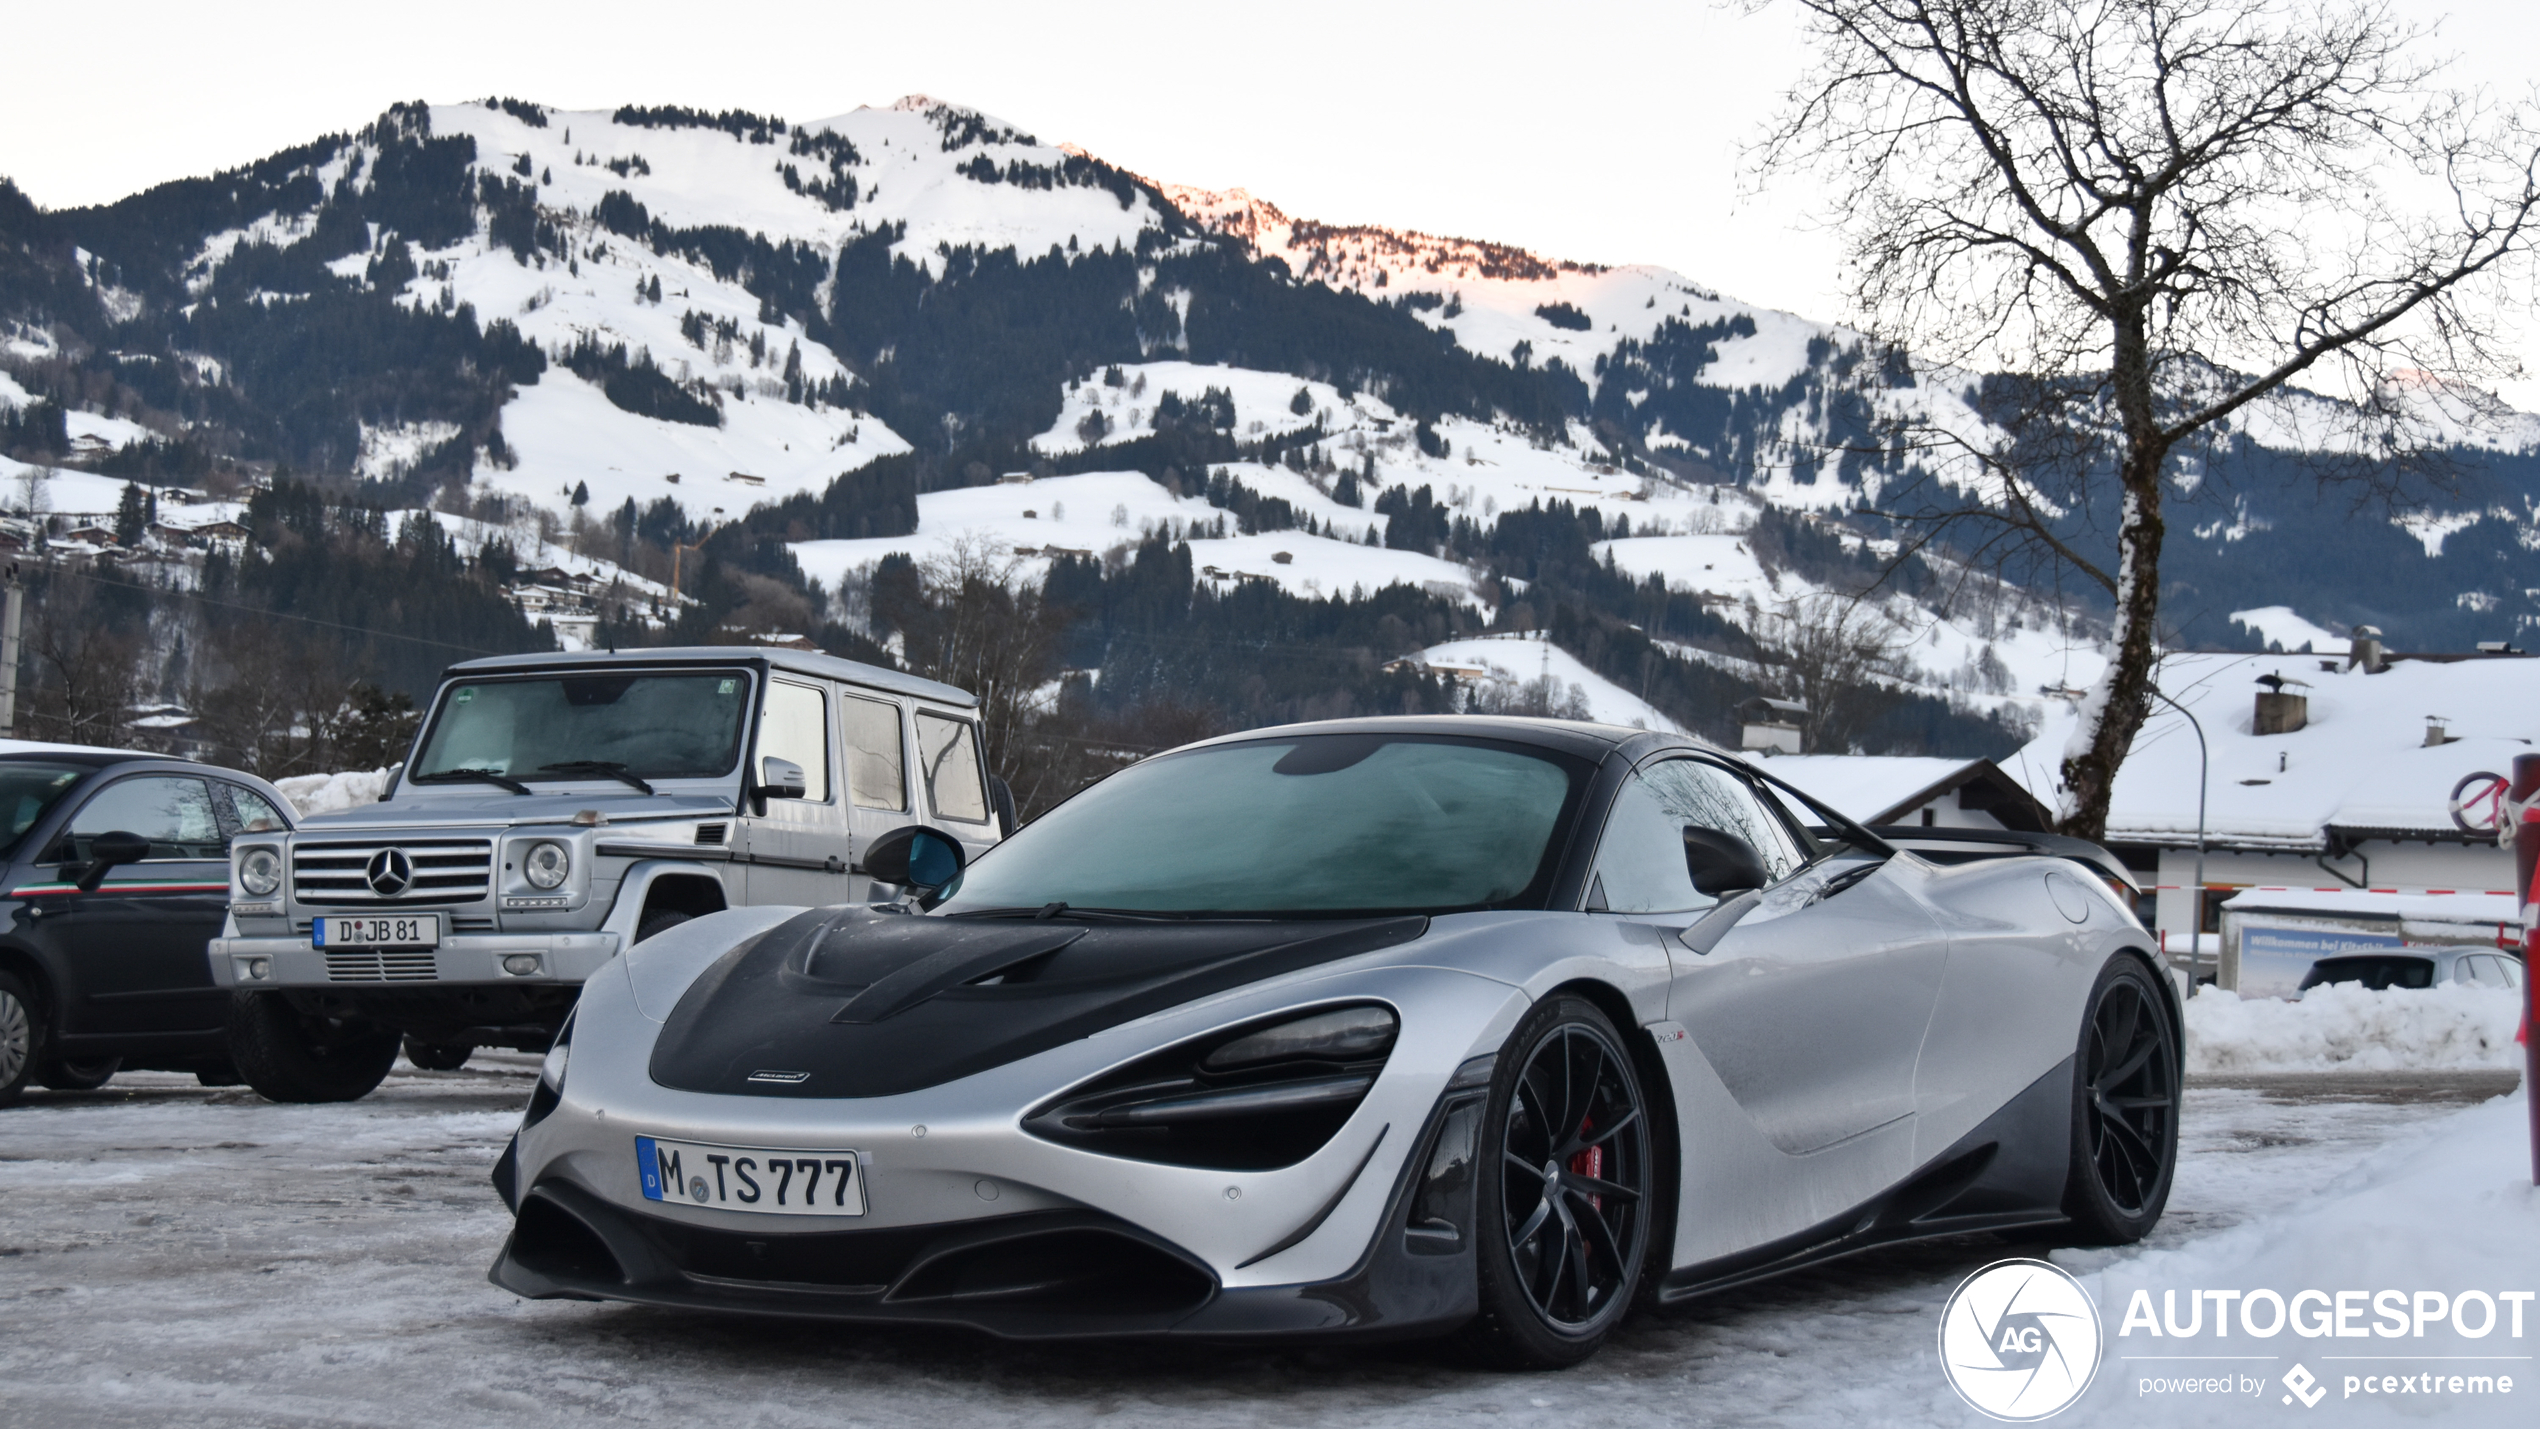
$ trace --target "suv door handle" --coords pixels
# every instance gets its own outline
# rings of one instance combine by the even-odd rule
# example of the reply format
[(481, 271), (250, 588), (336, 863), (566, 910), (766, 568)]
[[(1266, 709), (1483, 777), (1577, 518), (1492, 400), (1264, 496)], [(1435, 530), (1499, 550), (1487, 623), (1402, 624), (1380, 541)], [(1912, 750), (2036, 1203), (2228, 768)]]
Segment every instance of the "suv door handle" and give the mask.
[(835, 854), (825, 857), (825, 870), (831, 874), (840, 874), (847, 871), (846, 864)]

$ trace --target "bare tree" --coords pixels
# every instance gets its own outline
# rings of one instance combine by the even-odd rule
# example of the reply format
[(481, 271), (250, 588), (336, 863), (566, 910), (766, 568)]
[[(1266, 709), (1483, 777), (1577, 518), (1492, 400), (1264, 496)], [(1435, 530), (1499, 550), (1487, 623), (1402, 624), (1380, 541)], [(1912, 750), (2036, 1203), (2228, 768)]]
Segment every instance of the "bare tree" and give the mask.
[(1471, 687), (1466, 704), (1467, 713), (1528, 716), (1589, 721), (1595, 716), (1582, 685), (1574, 682), (1566, 684), (1548, 673), (1531, 680), (1495, 679), (1482, 681)]
[(21, 722), (26, 736), (51, 741), (113, 747), (128, 744), (133, 707), (145, 691), (144, 662), (149, 650), (144, 619), (128, 606), (122, 607), (81, 573), (57, 572), (44, 582), (30, 605), (25, 644), (29, 688), (23, 696)]
[(922, 567), (925, 606), (901, 615), (905, 659), (915, 672), (965, 688), (978, 697), (985, 753), (990, 769), (1002, 773), (1012, 767), (1017, 735), (1042, 709), (1056, 671), (1058, 641), (1065, 628), (1065, 616), (1045, 603), (1038, 586), (1024, 579), (1021, 562), (1004, 544), (963, 538)]
[[(1834, 191), (1831, 217), (1847, 237), (1849, 297), (1869, 328), (1941, 362), (2015, 371), (2051, 400), (2063, 433), (2102, 433), (2119, 496), (2113, 570), (2049, 548), (2113, 599), (2115, 659), (2087, 699), (2063, 764), (2068, 832), (2101, 836), (2116, 772), (2149, 709), (2160, 595), (2163, 476), (2186, 444), (2301, 380), (2344, 385), (2345, 415), (2372, 429), (2317, 439), (2319, 447), (2403, 452), (2433, 445), (2421, 401), (2514, 369), (2493, 317), (2527, 260), (2540, 191), (2540, 149), (2529, 113), (2434, 84), (2442, 66), (2415, 56), (2424, 34), (2379, 3), (2299, 5), (2250, 0), (1798, 0), (1810, 18), (1816, 58), (1753, 156), (1759, 175), (1810, 175)], [(1999, 538), (2018, 544), (2054, 533), (2021, 467), (2028, 431), (1984, 453)]]
[(1801, 725), (1803, 749), (1839, 753), (1853, 748), (1873, 721), (1897, 702), (1909, 632), (1869, 601), (1819, 591), (1783, 602), (1754, 621), (1761, 662), (1785, 694), (1807, 708)]

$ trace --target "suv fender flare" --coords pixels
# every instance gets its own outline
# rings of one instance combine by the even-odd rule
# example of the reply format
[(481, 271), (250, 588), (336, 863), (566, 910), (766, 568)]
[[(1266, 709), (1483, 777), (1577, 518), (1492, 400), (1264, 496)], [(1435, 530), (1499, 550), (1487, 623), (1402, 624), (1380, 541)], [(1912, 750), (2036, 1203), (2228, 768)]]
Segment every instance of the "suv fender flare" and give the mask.
[(674, 859), (640, 860), (628, 868), (619, 883), (617, 895), (599, 930), (617, 933), (621, 950), (632, 945), (655, 886), (661, 882), (687, 880), (700, 885), (700, 896), (708, 886), (717, 911), (732, 906), (730, 896), (714, 864)]

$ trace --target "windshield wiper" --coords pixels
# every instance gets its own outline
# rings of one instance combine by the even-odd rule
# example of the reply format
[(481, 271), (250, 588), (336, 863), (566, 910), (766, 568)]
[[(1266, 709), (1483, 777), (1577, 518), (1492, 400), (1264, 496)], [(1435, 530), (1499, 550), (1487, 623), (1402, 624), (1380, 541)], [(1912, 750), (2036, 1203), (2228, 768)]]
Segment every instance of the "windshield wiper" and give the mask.
[(494, 784), (519, 795), (531, 795), (535, 793), (528, 785), (494, 770), (479, 768), (457, 768), (423, 774), (407, 776), (407, 783), (419, 783), (454, 782), (471, 780)]
[(1190, 921), (1204, 915), (1079, 907), (1062, 903), (1027, 907), (1001, 907), (958, 911), (943, 916), (959, 919), (1015, 919), (1037, 921), (1060, 919), (1106, 923), (1141, 923)]
[(589, 774), (615, 779), (631, 786), (646, 795), (652, 795), (657, 791), (647, 781), (629, 771), (622, 762), (581, 760), (547, 764), (538, 768), (538, 773)]

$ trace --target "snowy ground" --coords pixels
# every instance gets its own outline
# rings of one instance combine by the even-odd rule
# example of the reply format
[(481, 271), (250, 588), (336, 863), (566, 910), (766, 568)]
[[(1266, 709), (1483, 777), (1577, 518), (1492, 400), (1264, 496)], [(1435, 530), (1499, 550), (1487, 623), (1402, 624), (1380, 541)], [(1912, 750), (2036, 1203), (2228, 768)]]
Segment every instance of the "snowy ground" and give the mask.
[[(401, 1072), (363, 1103), (287, 1108), (164, 1074), (134, 1074), (95, 1094), (40, 1093), (0, 1116), (0, 1423), (35, 1425), (814, 1425), (1406, 1425), (1671, 1423), (1812, 1425), (1981, 1423), (1940, 1381), (1932, 1353), (1939, 1308), (1960, 1277), (1993, 1260), (2049, 1247), (1985, 1237), (1872, 1254), (1674, 1311), (1640, 1316), (1587, 1368), (1555, 1376), (1473, 1372), (1416, 1349), (1270, 1351), (1192, 1346), (1018, 1347), (955, 1334), (785, 1325), (634, 1307), (518, 1301), (482, 1279), (505, 1228), (485, 1176), (530, 1086), (530, 1059), (492, 1053), (458, 1074)], [(2146, 1249), (2115, 1258), (2100, 1280), (2150, 1284), (2417, 1285), (2357, 1234), (2357, 1216), (2416, 1222), (2397, 1243), (2437, 1268), (2482, 1263), (2476, 1281), (2532, 1285), (2540, 1208), (2525, 1185), (2519, 1097), (2467, 1108), (2513, 1084), (2510, 1073), (2251, 1078), (2190, 1088), (2183, 1160), (2169, 1214)], [(2114, 1341), (2096, 1387), (2060, 1424), (2176, 1423), (2182, 1405), (2132, 1398), (2130, 1346)], [(2405, 1404), (2408, 1417), (2462, 1425), (2526, 1423), (2531, 1384), (2504, 1401)], [(2186, 1406), (2221, 1423), (2285, 1411), (2268, 1401)], [(2332, 1399), (2321, 1407), (2341, 1421), (2397, 1402)], [(2056, 1251), (2078, 1272), (2112, 1257)], [(2528, 1353), (2499, 1334), (2482, 1353)], [(2098, 1289), (2112, 1329), (2120, 1302)]]

